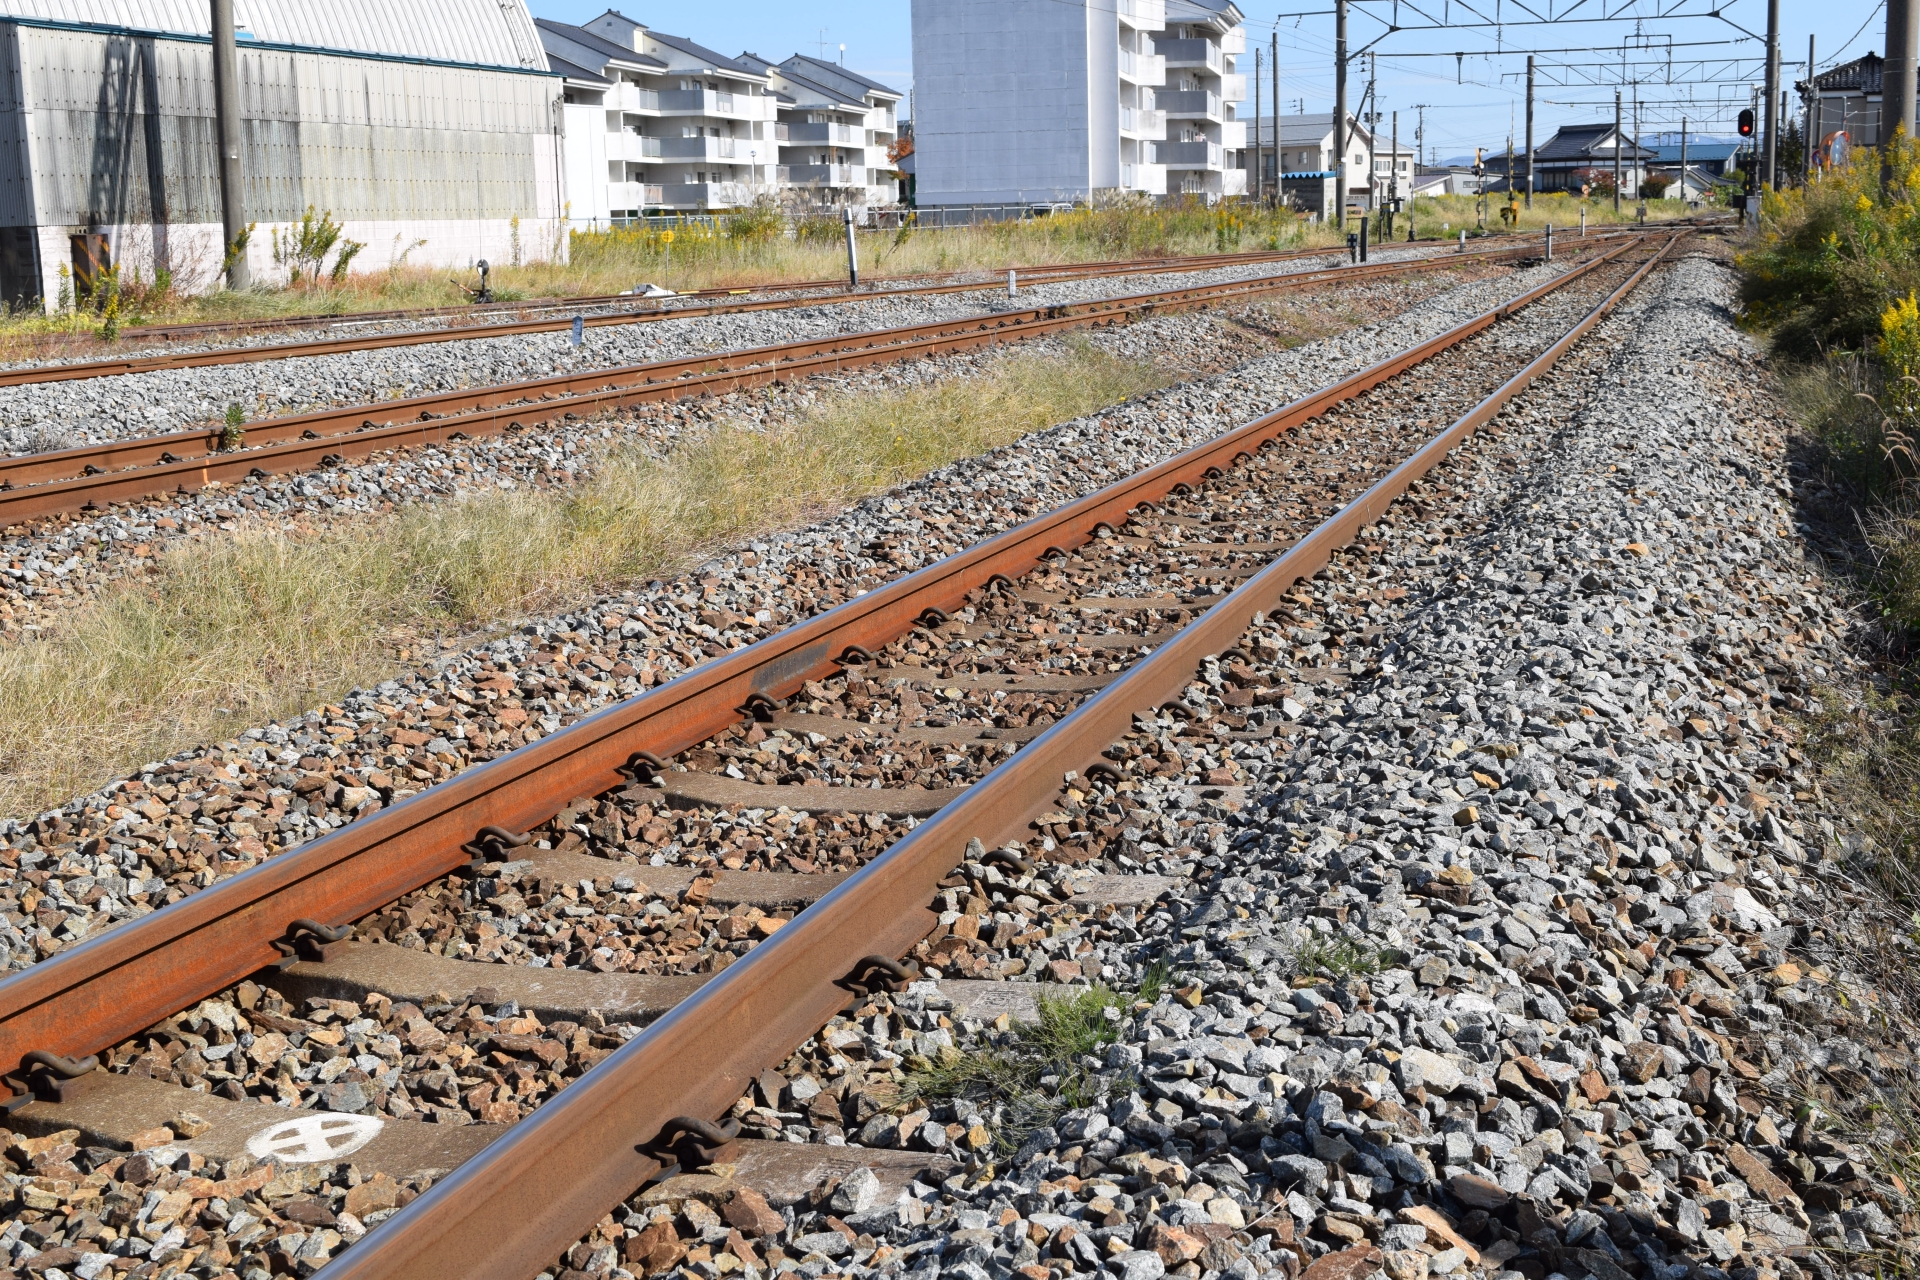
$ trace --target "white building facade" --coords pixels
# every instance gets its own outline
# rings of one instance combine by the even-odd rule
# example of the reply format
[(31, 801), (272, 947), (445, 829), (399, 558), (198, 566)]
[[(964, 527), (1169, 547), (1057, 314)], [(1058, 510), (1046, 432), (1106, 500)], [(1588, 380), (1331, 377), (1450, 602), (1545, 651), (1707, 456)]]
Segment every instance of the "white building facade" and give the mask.
[[(560, 79), (549, 73), (530, 17), (520, 0), (430, 0), (401, 12), (364, 0), (321, 5), (238, 2), (236, 9), (245, 216), (256, 225), (245, 252), (255, 281), (284, 282), (291, 266), (275, 257), (309, 206), (341, 223), (344, 238), (362, 245), (353, 269), (378, 269), (400, 263), (464, 270), (477, 258), (530, 261), (563, 255)], [(225, 254), (217, 160), (209, 8), (186, 0), (124, 0), (90, 5), (69, 0), (0, 0), (0, 295), (13, 306), (54, 305), (103, 236), (113, 264), (151, 281), (162, 271), (189, 293), (218, 285)]]
[(802, 196), (810, 203), (862, 209), (896, 203), (898, 187), (890, 149), (898, 135), (897, 108), (903, 94), (833, 63), (797, 54), (777, 64), (743, 52), (740, 62), (765, 69), (775, 101), (774, 139), (779, 160), (775, 180), (782, 197)]
[(916, 202), (922, 205), (1052, 202), (1118, 193), (1193, 194), (1212, 199), (1244, 192), (1244, 125), (1235, 114), (1246, 87), (1235, 60), (1245, 51), (1241, 12), (1229, 0), (913, 0)]
[(1279, 116), (1278, 151), (1275, 147), (1274, 116), (1261, 117), (1252, 128), (1246, 159), (1249, 174), (1257, 158), (1264, 176), (1260, 189), (1270, 192), (1277, 176), (1282, 199), (1294, 208), (1328, 220), (1335, 216), (1340, 193), (1345, 190), (1347, 208), (1368, 213), (1389, 201), (1396, 191), (1403, 202), (1413, 194), (1417, 155), (1409, 145), (1395, 151), (1390, 137), (1377, 136), (1349, 115), (1345, 164), (1336, 164), (1332, 112), (1313, 114)]
[(652, 30), (611, 9), (581, 27), (539, 19), (537, 25), (550, 67), (565, 77), (565, 164), (570, 222), (577, 228), (655, 210), (699, 211), (742, 207), (775, 188), (778, 159), (773, 132), (775, 105), (766, 73), (685, 39)]

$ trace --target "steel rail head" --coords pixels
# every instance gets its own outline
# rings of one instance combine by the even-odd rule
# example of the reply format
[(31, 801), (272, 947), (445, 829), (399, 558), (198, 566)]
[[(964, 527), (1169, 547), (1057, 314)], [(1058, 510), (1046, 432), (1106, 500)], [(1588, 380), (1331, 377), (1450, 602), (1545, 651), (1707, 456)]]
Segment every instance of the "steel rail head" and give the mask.
[[(711, 660), (658, 688), (613, 706), (293, 851), (288, 851), (139, 919), (116, 927), (0, 981), (0, 1072), (35, 1049), (78, 1055), (106, 1047), (282, 958), (274, 944), (296, 919), (352, 921), (467, 863), (490, 826), (510, 836), (549, 818), (567, 798), (610, 790), (631, 780), (637, 758), (665, 760), (738, 722), (751, 695), (784, 698), (808, 680), (836, 674), (854, 650), (870, 654), (911, 629), (929, 607), (951, 612), (996, 577), (1015, 578), (1037, 565), (1048, 548), (1085, 544), (1099, 524), (1119, 525), (1137, 505), (1164, 497), (1175, 485), (1198, 482), (1206, 469), (1369, 389), (1497, 322), (1503, 308), (1493, 309), (1257, 420), (740, 650)], [(1630, 247), (1632, 241), (1522, 295), (1534, 298), (1570, 283)]]
[[(638, 1146), (606, 1139), (609, 1134), (652, 1134), (679, 1114), (720, 1114), (736, 1100), (768, 1061), (778, 1062), (844, 1005), (844, 991), (831, 980), (863, 952), (903, 953), (930, 931), (937, 918), (929, 906), (935, 888), (976, 839), (986, 846), (1026, 836), (1029, 822), (1056, 802), (1064, 772), (1081, 769), (1130, 728), (1135, 713), (1177, 696), (1204, 658), (1221, 650), (1296, 583), (1321, 570), (1332, 556), (1572, 344), (1564, 338), (1340, 511), (1081, 706), (527, 1118), (369, 1234), (320, 1273), (324, 1280), (523, 1280), (539, 1271), (661, 1166)], [(1656, 256), (1569, 331), (1568, 339), (1586, 332), (1651, 270)], [(527, 1187), (540, 1187), (545, 1205), (540, 1215), (522, 1211)]]

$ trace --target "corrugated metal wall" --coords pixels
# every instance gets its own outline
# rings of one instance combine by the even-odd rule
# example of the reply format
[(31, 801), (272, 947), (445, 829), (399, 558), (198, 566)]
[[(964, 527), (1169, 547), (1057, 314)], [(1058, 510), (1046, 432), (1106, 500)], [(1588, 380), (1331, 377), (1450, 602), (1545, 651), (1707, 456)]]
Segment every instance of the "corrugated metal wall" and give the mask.
[[(242, 47), (241, 54), (248, 218), (264, 223), (297, 219), (308, 204), (331, 212), (339, 220), (539, 217), (535, 140), (555, 132), (559, 80), (543, 76)], [(0, 75), (0, 225), (219, 222), (210, 46), (156, 37), (9, 26), (0, 29), (21, 75)]]
[[(540, 40), (523, 0), (348, 0), (344, 3), (322, 3), (315, 0), (235, 0), (236, 24), (261, 41), (499, 66), (545, 67)], [(210, 6), (203, 0), (0, 0), (0, 15), (201, 35), (210, 34)]]

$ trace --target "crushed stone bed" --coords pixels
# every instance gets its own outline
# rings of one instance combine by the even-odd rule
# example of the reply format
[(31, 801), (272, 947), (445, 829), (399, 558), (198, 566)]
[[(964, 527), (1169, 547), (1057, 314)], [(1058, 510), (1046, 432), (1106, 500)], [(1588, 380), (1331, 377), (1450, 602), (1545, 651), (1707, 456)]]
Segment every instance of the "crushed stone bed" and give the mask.
[[(953, 1051), (1017, 1050), (1017, 1032), (961, 1016), (930, 986), (879, 999), (825, 1031), (734, 1109), (756, 1136), (938, 1152), (958, 1170), (885, 1204), (860, 1176), (771, 1208), (724, 1177), (668, 1183), (620, 1210), (551, 1274), (723, 1273), (715, 1259), (804, 1273), (1091, 1274), (1336, 1280), (1474, 1273), (1654, 1280), (1830, 1276), (1898, 1238), (1871, 1154), (1815, 1133), (1794, 1114), (1809, 1085), (1864, 1089), (1911, 1064), (1898, 1030), (1869, 1034), (1873, 996), (1833, 956), (1829, 839), (1790, 720), (1818, 684), (1852, 677), (1842, 605), (1805, 564), (1787, 509), (1779, 425), (1724, 409), (1758, 364), (1725, 317), (1732, 290), (1724, 269), (1691, 257), (1661, 271), (1576, 354), (1323, 575), (1247, 634), (1241, 659), (1204, 670), (1180, 715), (1144, 721), (1112, 755), (1132, 778), (1086, 786), (1025, 852), (1179, 880), (1174, 894), (1147, 908), (1012, 908), (1016, 885), (975, 861), (945, 898), (947, 925), (917, 956), (932, 972), (1166, 991), (1112, 1007), (1113, 1041), (1079, 1065), (1096, 1104), (1014, 1115), (977, 1099), (900, 1103), (899, 1085)], [(820, 608), (1297, 395), (1302, 352), (1329, 381), (1324, 342), (1154, 395), (958, 466), (801, 535), (768, 540), (675, 583), (608, 602), (297, 722), (181, 759), (39, 820), (2, 826), (14, 968), (61, 941), (176, 896), (729, 646), (788, 623), (779, 588), (806, 586)], [(308, 1166), (267, 1194), (316, 1206), (288, 1220), (231, 1208), (268, 1184), (241, 1160), (215, 1170), (16, 1141), (13, 1185), (72, 1172), (165, 1203), (193, 1177), (228, 1180), (197, 1219), (157, 1220), (146, 1254), (214, 1276), (279, 1230), (278, 1261), (304, 1271), (428, 1181), (358, 1192), (350, 1166)], [(511, 1007), (285, 1004), (244, 999), (280, 1037), (311, 1035), (361, 1052), (362, 1076), (401, 1054), (471, 1037), (540, 1036), (583, 1066), (614, 1049), (631, 1028), (546, 1024)], [(173, 1074), (185, 1054), (227, 1043), (268, 1065), (208, 1008), (142, 1045), (146, 1074)], [(526, 714), (500, 742), (470, 703), (503, 673)], [(1434, 315), (1335, 340), (1362, 365)], [(0, 1232), (18, 1264), (50, 1241), (16, 1221)], [(1077, 470), (1016, 465), (1071, 441)], [(169, 865), (132, 888), (127, 853)], [(67, 1264), (113, 1265), (84, 1246)]]

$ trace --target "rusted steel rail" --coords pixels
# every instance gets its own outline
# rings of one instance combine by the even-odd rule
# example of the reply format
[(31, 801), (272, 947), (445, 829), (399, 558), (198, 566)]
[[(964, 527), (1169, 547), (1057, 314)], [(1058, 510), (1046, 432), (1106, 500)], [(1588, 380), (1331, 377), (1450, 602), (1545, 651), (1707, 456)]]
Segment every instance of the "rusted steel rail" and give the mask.
[[(649, 304), (623, 295), (553, 300), (538, 305), (516, 304), (517, 312), (547, 312), (545, 318), (476, 323), (439, 328), (198, 351), (138, 355), (0, 370), (0, 386), (25, 385), (181, 369), (249, 363), (477, 339), (520, 336), (567, 330), (577, 314), (587, 329), (900, 297), (919, 297), (996, 289), (1001, 282), (975, 280), (943, 284), (931, 283), (894, 288), (795, 295), (799, 291), (831, 287), (837, 282), (819, 282), (777, 287), (784, 296), (737, 302), (738, 295), (773, 289), (714, 290), (678, 298), (713, 295), (721, 300), (694, 305), (669, 306), (665, 298)], [(1324, 249), (1095, 264), (1077, 268), (1014, 268), (1025, 283), (1035, 284), (1127, 274), (1178, 273), (1334, 255), (1336, 250)], [(329, 325), (378, 323), (469, 312), (442, 309), (432, 314), (400, 312), (328, 319)], [(582, 315), (587, 308), (628, 308)]]
[[(253, 476), (303, 470), (397, 448), (433, 445), (647, 402), (727, 392), (752, 385), (876, 364), (946, 354), (1096, 325), (1123, 323), (1158, 313), (1221, 305), (1267, 294), (1431, 270), (1432, 263), (1416, 259), (1315, 271), (911, 326), (628, 366), (262, 420), (245, 426), (248, 448), (220, 453), (220, 430), (203, 429), (0, 459), (0, 525)], [(1444, 258), (1444, 263), (1497, 261), (1530, 253), (1525, 245)]]
[[(930, 607), (950, 611), (997, 575), (1022, 575), (1055, 551), (1079, 546), (1142, 502), (1158, 501), (1179, 485), (1197, 483), (1280, 434), (1482, 332), (1516, 309), (1565, 286), (1640, 242), (1629, 241), (1584, 265), (1416, 346), (1185, 453), (677, 678), (306, 845), (99, 935), (0, 982), (0, 1074), (12, 1073), (34, 1051), (77, 1057), (97, 1052), (283, 957), (275, 945), (297, 920), (348, 923), (469, 862), (466, 845), (485, 826), (523, 831), (552, 816), (567, 799), (624, 785), (645, 753), (664, 759), (706, 740), (739, 720), (752, 694), (780, 699), (810, 680), (832, 675), (852, 649), (876, 650), (910, 629)], [(889, 946), (899, 927), (884, 927)]]
[[(1549, 349), (1338, 513), (1095, 696), (763, 943), (325, 1268), (326, 1280), (455, 1277), (518, 1280), (536, 1273), (660, 1167), (638, 1148), (678, 1115), (722, 1115), (767, 1063), (780, 1061), (845, 1005), (846, 991), (834, 981), (868, 954), (902, 955), (934, 928), (937, 918), (927, 904), (973, 838), (990, 847), (1029, 836), (1032, 821), (1057, 802), (1063, 778), (1086, 768), (1127, 731), (1133, 716), (1178, 695), (1205, 657), (1232, 645), (1259, 612), (1272, 607), (1294, 584), (1316, 572), (1414, 483), (1553, 365), (1648, 274), (1676, 236)], [(1270, 417), (1194, 454), (1223, 459), (1279, 426)], [(1075, 503), (1081, 522), (1097, 510), (1118, 521), (1137, 498), (1137, 492)], [(1185, 475), (1202, 461), (1191, 453), (1173, 461)], [(541, 1212), (525, 1213), (528, 1196), (538, 1194)]]

